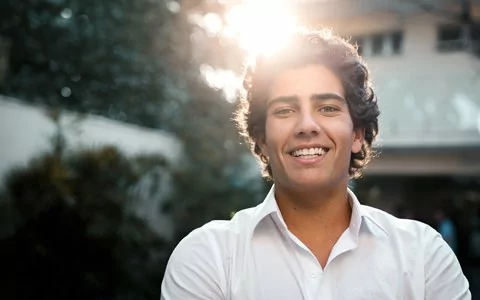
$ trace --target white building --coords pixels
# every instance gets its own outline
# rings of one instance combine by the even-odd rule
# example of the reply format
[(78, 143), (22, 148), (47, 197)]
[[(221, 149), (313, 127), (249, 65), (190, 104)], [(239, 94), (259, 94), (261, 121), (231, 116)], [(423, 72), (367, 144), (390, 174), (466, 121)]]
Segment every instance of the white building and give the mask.
[[(160, 130), (153, 130), (108, 119), (103, 117), (91, 115), (83, 115), (66, 111), (62, 111), (60, 122), (66, 138), (68, 147), (74, 149), (85, 147), (96, 147), (104, 145), (112, 145), (116, 146), (127, 155), (150, 154), (157, 154), (163, 156), (173, 163), (179, 162), (182, 151), (182, 144), (176, 137)], [(56, 133), (56, 127), (54, 122), (48, 115), (49, 109), (20, 102), (19, 100), (0, 96), (0, 177), (13, 166), (26, 164), (30, 158), (51, 148), (50, 138)]]
[[(415, 1), (383, 0), (359, 0), (355, 1), (335, 0), (308, 0), (299, 5), (299, 10), (310, 25), (320, 25), (333, 28), (335, 34), (351, 38), (360, 46), (360, 50), (372, 72), (372, 80), (379, 99), (380, 111), (380, 141), (383, 151), (381, 157), (373, 162), (367, 171), (371, 174), (407, 175), (411, 174), (438, 175), (480, 175), (480, 159), (477, 154), (480, 150), (480, 30), (476, 30), (472, 40), (467, 39), (460, 20), (461, 0)], [(473, 20), (480, 20), (480, 1), (472, 1), (471, 13)], [(418, 3), (424, 3), (426, 7), (421, 7)]]

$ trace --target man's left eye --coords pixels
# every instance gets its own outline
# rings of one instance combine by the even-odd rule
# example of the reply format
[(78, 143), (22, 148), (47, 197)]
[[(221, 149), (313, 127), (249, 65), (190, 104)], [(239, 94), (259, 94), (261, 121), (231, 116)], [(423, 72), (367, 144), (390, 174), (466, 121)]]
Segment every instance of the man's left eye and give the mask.
[(319, 111), (328, 113), (335, 112), (339, 111), (339, 109), (335, 107), (331, 106), (324, 106), (319, 108)]

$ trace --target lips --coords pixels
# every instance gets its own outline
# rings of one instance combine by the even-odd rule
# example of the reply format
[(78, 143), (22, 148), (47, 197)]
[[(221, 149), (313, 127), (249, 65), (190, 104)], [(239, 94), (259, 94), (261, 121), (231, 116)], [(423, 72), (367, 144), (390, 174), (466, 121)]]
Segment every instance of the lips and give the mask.
[(298, 147), (288, 153), (294, 157), (301, 158), (309, 158), (322, 156), (326, 154), (328, 152), (329, 148), (321, 146), (305, 146), (301, 147)]
[(292, 152), (291, 151), (291, 155), (295, 157), (304, 157), (321, 156), (325, 154), (326, 153), (326, 149), (324, 148), (306, 148), (302, 149), (296, 150)]
[(290, 151), (288, 153), (293, 160), (295, 162), (306, 167), (310, 167), (317, 164), (321, 163), (324, 159), (329, 150), (330, 149), (321, 145), (315, 145), (309, 146), (305, 146), (297, 147)]

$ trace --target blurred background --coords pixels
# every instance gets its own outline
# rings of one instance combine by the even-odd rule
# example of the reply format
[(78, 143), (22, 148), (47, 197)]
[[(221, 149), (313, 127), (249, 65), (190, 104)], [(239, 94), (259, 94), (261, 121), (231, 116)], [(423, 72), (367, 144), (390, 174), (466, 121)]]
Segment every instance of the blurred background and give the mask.
[(187, 233), (213, 219), (228, 219), (235, 211), (261, 202), (271, 184), (261, 179), (258, 167), (238, 136), (232, 118), (245, 60), (253, 53), (273, 51), (283, 43), (295, 24), (313, 27), (331, 27), (335, 33), (356, 43), (370, 68), (381, 111), (377, 158), (370, 164), (363, 178), (351, 183), (361, 202), (385, 210), (397, 216), (420, 220), (439, 230), (455, 251), (470, 282), (474, 298), (480, 295), (480, 1), (458, 0), (170, 0), (109, 1), (105, 0), (0, 0), (0, 269), (3, 299), (158, 299), (165, 265), (172, 250)]

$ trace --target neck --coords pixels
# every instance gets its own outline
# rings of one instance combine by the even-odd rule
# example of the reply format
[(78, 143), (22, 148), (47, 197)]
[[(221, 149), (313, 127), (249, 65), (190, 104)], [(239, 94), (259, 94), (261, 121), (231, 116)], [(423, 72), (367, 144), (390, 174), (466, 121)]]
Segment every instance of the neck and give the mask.
[(342, 231), (349, 227), (351, 215), (351, 207), (348, 198), (347, 188), (330, 190), (329, 191), (323, 190), (315, 192), (302, 192), (285, 189), (281, 187), (276, 188), (275, 195), (278, 205), (286, 224), (292, 232), (303, 233), (314, 233), (317, 235), (321, 235), (331, 230), (337, 230)]

